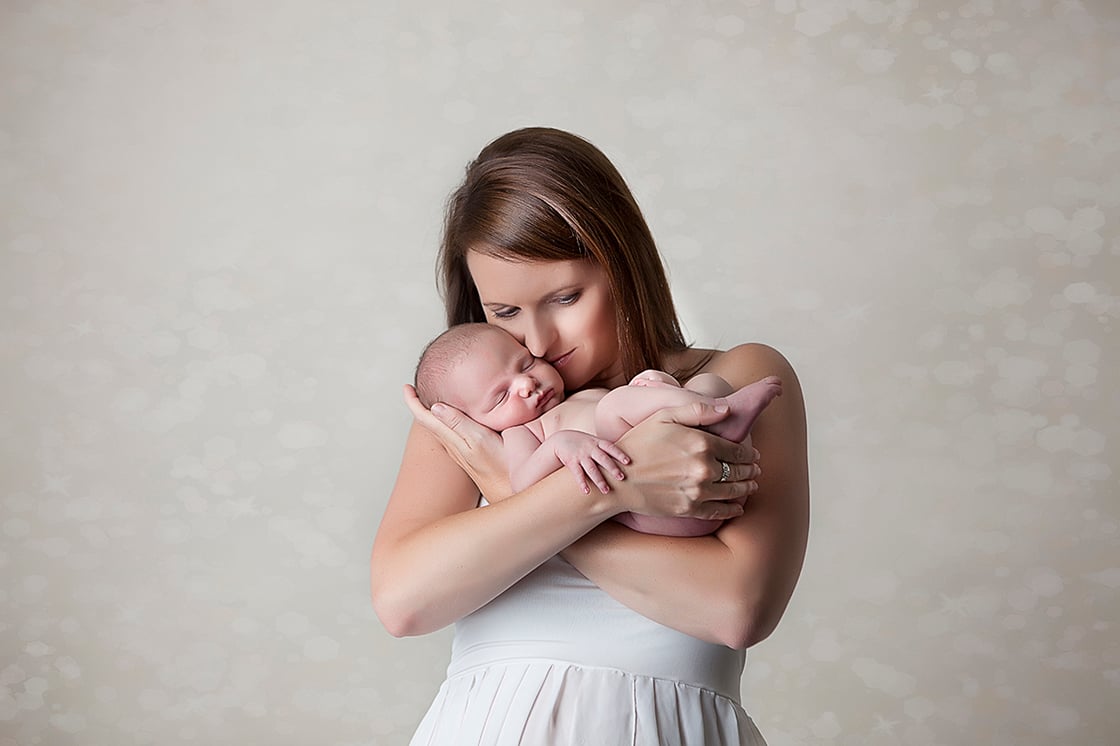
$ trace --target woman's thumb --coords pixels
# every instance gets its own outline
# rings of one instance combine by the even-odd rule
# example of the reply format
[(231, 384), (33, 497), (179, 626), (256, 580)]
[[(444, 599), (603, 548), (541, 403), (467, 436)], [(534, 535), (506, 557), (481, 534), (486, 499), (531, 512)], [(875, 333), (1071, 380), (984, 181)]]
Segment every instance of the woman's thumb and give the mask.
[(450, 424), (449, 420), (452, 419), (452, 413), (450, 408), (443, 403), (437, 402), (431, 406), (430, 411), (435, 417), (446, 424)]
[(730, 408), (725, 404), (714, 405), (710, 403), (701, 401), (695, 401), (688, 404), (672, 409), (668, 411), (673, 422), (691, 427), (706, 426), (720, 421), (727, 417)]

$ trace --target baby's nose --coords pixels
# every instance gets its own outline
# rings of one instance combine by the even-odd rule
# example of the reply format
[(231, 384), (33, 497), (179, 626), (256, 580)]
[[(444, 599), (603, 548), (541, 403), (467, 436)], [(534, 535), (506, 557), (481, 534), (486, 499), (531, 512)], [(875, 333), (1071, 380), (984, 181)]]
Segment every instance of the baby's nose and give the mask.
[(536, 380), (529, 376), (522, 376), (519, 380), (519, 390), (521, 396), (527, 398), (536, 390), (537, 386)]

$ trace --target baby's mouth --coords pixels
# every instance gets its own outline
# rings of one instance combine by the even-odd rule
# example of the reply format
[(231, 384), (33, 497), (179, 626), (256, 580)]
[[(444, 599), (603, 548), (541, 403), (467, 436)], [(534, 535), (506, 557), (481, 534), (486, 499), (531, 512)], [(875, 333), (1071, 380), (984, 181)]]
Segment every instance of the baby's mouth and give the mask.
[(556, 393), (551, 389), (549, 389), (541, 393), (538, 398), (537, 405), (538, 411), (543, 411), (553, 399)]

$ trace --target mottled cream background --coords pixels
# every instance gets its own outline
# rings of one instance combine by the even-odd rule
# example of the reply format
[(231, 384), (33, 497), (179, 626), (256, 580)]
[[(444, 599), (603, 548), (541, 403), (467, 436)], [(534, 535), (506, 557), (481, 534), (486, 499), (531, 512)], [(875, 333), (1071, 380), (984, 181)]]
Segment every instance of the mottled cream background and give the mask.
[(805, 574), (779, 631), (749, 653), (745, 703), (772, 744), (1120, 744), (1120, 520), (1117, 455), (1120, 227), (1120, 5), (1110, 0), (741, 0), (737, 2), (481, 3), (9, 1), (0, 4), (0, 500), (0, 745), (403, 744), (435, 691), (447, 660), (449, 633), (398, 641), (382, 630), (368, 604), (368, 554), (410, 420), (398, 394), (422, 343), (441, 327), (432, 269), (443, 199), (484, 142), (516, 126), (544, 123), (577, 131), (605, 149), (632, 184), (664, 252), (691, 338), (707, 346), (759, 339), (783, 350), (801, 373), (810, 413), (814, 514)]

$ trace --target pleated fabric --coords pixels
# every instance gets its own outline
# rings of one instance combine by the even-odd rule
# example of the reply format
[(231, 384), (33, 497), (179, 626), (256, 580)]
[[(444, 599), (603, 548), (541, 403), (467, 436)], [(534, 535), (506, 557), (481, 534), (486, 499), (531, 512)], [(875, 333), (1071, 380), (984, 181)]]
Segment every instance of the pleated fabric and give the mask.
[(740, 702), (740, 681), (747, 653), (692, 637), (646, 618), (609, 596), (562, 558), (555, 556), (483, 607), (457, 622), (447, 678), (414, 736), (412, 746), (570, 746), (593, 744), (597, 746), (764, 746), (764, 740)]
[(746, 712), (736, 702), (721, 694), (682, 682), (637, 675), (615, 669), (587, 667), (558, 661), (524, 660), (465, 671), (446, 680), (411, 742), (411, 746), (593, 746), (765, 746), (765, 741)]

